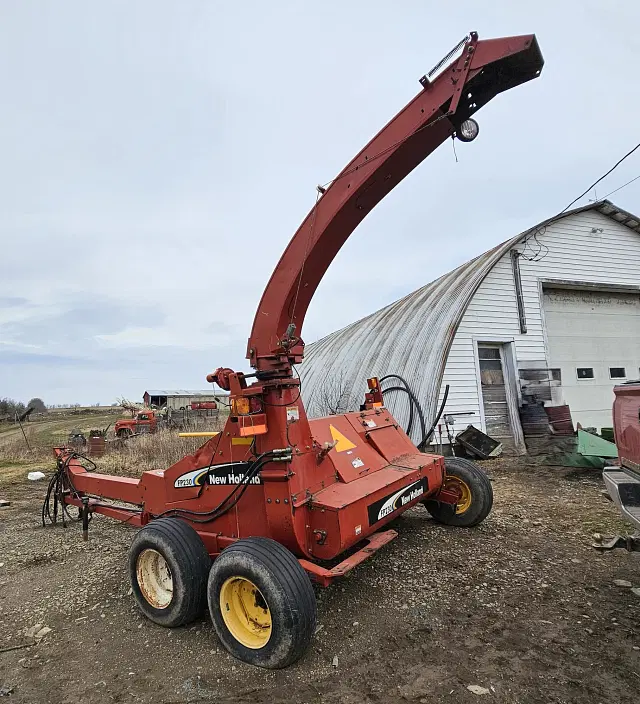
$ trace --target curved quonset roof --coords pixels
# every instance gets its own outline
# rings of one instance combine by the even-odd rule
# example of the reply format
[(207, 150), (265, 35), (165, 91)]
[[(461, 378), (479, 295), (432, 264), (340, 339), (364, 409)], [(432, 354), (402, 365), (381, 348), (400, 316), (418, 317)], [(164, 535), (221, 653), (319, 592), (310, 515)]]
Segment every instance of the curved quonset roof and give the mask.
[[(364, 400), (367, 377), (397, 373), (405, 377), (423, 406), (427, 424), (435, 415), (439, 390), (449, 350), (459, 323), (474, 293), (492, 267), (519, 238), (504, 243), (388, 306), (306, 347), (304, 361), (300, 369), (303, 399), (311, 417), (327, 413), (327, 395), (331, 404), (342, 401), (339, 411), (351, 410)], [(397, 393), (387, 398), (387, 405), (403, 427), (407, 425), (409, 410), (408, 396)], [(418, 433), (412, 433), (414, 440), (419, 441)]]
[[(423, 406), (427, 425), (435, 418), (439, 391), (450, 347), (460, 322), (474, 294), (488, 273), (501, 257), (533, 231), (559, 218), (555, 217), (518, 235), (388, 306), (306, 347), (304, 361), (300, 369), (303, 396), (310, 417), (327, 414), (327, 395), (334, 404), (341, 397), (340, 412), (357, 408), (364, 398), (367, 377), (396, 373), (405, 377)], [(621, 210), (607, 200), (566, 212), (563, 217), (594, 208), (631, 228), (640, 230), (640, 223), (634, 216)], [(401, 425), (406, 427), (409, 411), (409, 402), (406, 394), (395, 393), (388, 398), (388, 406)], [(419, 440), (417, 430), (411, 433), (415, 442)]]

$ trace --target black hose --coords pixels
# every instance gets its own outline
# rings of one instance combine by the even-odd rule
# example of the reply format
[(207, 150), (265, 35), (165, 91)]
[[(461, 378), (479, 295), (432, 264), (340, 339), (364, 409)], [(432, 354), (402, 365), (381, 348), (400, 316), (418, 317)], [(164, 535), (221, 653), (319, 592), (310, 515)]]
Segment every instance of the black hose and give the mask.
[[(411, 402), (410, 405), (410, 413), (414, 404), (419, 419), (422, 439), (417, 445), (417, 448), (422, 451), (426, 442), (426, 426), (423, 409), (417, 398), (410, 388), (406, 380), (399, 375), (391, 374), (380, 379), (380, 382), (390, 378), (398, 378), (404, 385), (404, 387), (390, 387), (387, 389), (380, 389), (384, 395), (385, 391), (397, 390), (401, 390), (406, 392), (409, 396)], [(409, 425), (407, 429), (407, 434), (410, 432), (411, 426)]]
[(64, 499), (65, 494), (71, 494), (74, 498), (79, 499), (79, 495), (72, 483), (67, 470), (71, 460), (75, 459), (84, 460), (92, 466), (84, 469), (91, 471), (97, 468), (95, 463), (87, 457), (76, 452), (68, 453), (64, 460), (58, 457), (56, 470), (49, 482), (43, 503), (41, 514), (43, 528), (47, 520), (53, 524), (57, 523), (59, 513), (64, 527), (67, 519), (72, 521), (81, 519), (81, 513), (76, 517), (71, 516), (69, 508)]
[(424, 451), (427, 444), (432, 436), (439, 421), (442, 416), (449, 393), (450, 386), (447, 383), (442, 402), (431, 427), (427, 433), (423, 409), (417, 398), (410, 388), (406, 380), (398, 374), (389, 374), (379, 379), (380, 383), (392, 378), (400, 380), (404, 386), (395, 386), (381, 389), (382, 394), (392, 391), (403, 391), (408, 394), (410, 399), (409, 410), (409, 419), (406, 431), (407, 435), (410, 434), (413, 424), (413, 412), (415, 407), (420, 423), (422, 438), (416, 446), (420, 451)]
[[(413, 414), (414, 412), (413, 407), (414, 405), (410, 398), (409, 411), (409, 420), (405, 431), (407, 435), (410, 435), (412, 429), (413, 423)], [(384, 394), (394, 391), (402, 391), (408, 394), (408, 390), (404, 387), (396, 386), (394, 387), (388, 387), (381, 392)]]
[[(395, 386), (384, 389), (383, 394), (394, 391), (401, 391), (408, 394), (410, 402), (410, 408), (411, 410), (415, 404), (420, 425), (423, 438), (427, 427), (426, 426), (422, 409), (418, 403), (417, 400), (410, 390), (404, 387), (399, 386)], [(409, 423), (405, 431), (409, 435), (411, 428)]]
[(447, 383), (444, 393), (442, 401), (438, 412), (429, 432), (423, 441), (425, 445), (429, 441), (432, 436), (439, 421), (442, 416), (449, 393), (450, 387)]
[[(399, 389), (396, 387), (390, 387), (384, 390), (381, 390), (383, 394), (387, 391), (394, 390), (408, 390), (409, 388), (407, 382), (401, 377), (395, 374), (388, 374), (380, 379), (380, 384), (389, 379), (399, 379), (404, 385), (404, 389)], [(413, 426), (414, 414), (414, 404), (410, 402), (409, 407), (409, 418), (407, 427), (405, 431), (407, 435), (410, 435)]]
[[(195, 523), (207, 523), (217, 519), (228, 512), (237, 504), (244, 494), (252, 480), (265, 465), (273, 461), (276, 456), (273, 451), (268, 451), (258, 456), (250, 465), (242, 480), (235, 487), (215, 508), (208, 511), (199, 512), (187, 509), (176, 508), (165, 511), (152, 517), (157, 518), (165, 516), (175, 516), (180, 517)], [(233, 496), (240, 490), (237, 496)]]

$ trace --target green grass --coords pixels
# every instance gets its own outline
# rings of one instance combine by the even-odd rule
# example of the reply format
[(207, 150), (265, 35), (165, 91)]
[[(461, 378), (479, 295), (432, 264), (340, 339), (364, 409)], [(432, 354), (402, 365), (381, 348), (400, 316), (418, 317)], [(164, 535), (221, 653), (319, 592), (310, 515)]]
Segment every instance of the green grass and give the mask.
[(11, 468), (18, 466), (28, 465), (29, 463), (25, 461), (20, 461), (18, 462), (14, 460), (0, 460), (0, 469)]

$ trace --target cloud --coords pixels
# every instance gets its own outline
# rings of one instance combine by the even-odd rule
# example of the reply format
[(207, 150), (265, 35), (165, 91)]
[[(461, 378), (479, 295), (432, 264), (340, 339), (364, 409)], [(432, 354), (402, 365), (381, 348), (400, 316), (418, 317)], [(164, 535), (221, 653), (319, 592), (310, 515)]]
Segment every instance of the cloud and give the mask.
[[(463, 0), (450, 7), (409, 0), (395, 7), (381, 0), (327, 1), (317, 5), (286, 2), (207, 3), (200, 0), (91, 3), (42, 3), (36, 15), (30, 3), (3, 3), (0, 27), (0, 88), (3, 98), (0, 176), (0, 351), (0, 395), (43, 396), (49, 402), (109, 400), (120, 394), (140, 398), (145, 386), (196, 388), (217, 365), (246, 368), (246, 343), (260, 296), (284, 248), (315, 200), (315, 184), (327, 182), (420, 88), (417, 78), (449, 50), (469, 27), (478, 27), (483, 37), (536, 31), (547, 63), (540, 79), (499, 96), (478, 114), (482, 133), (474, 143), (457, 147), (457, 162), (448, 142), (403, 182), (366, 218), (331, 265), (310, 307), (302, 336), (309, 342), (366, 315), (561, 209), (635, 143), (637, 101), (620, 66), (634, 66), (639, 7), (632, 3), (540, 0), (534, 17), (525, 6), (502, 0), (487, 5)], [(639, 162), (630, 160), (598, 188), (598, 196), (636, 176)], [(639, 182), (613, 196), (622, 207), (635, 211)], [(601, 85), (609, 95), (626, 95), (613, 111), (602, 108)], [(599, 37), (589, 48), (589, 70), (584, 67), (584, 37)]]
[(10, 308), (14, 307), (23, 306), (29, 303), (26, 298), (13, 296), (0, 296), (0, 309)]
[(6, 351), (0, 348), (0, 365), (15, 365), (16, 367), (49, 366), (56, 367), (63, 366), (67, 367), (72, 366), (90, 366), (90, 360), (74, 357), (68, 357), (56, 355), (11, 351)]
[(27, 344), (54, 349), (73, 344), (75, 350), (90, 348), (100, 336), (118, 333), (131, 325), (142, 322), (160, 324), (164, 321), (165, 315), (159, 306), (141, 305), (96, 297), (88, 300), (67, 296), (45, 305), (25, 304), (27, 312), (22, 314), (19, 320), (13, 320), (0, 325), (0, 334), (4, 340), (19, 344)]

